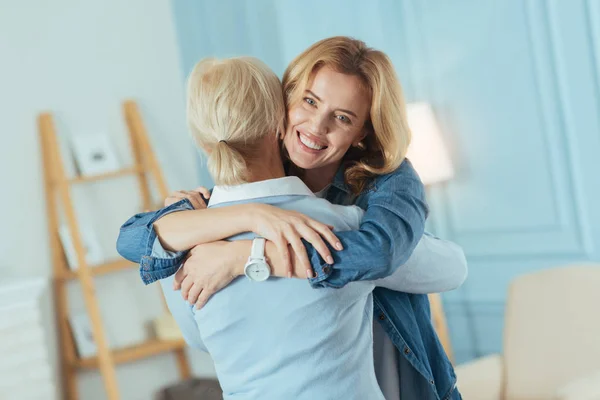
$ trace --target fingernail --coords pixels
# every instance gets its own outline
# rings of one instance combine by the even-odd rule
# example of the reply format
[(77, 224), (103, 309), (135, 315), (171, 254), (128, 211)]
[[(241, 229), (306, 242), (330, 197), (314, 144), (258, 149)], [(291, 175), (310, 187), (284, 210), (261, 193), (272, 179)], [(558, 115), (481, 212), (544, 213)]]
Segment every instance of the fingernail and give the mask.
[(289, 270), (287, 276), (289, 277), (287, 278), (292, 278), (292, 274)]
[(312, 278), (313, 276), (312, 270), (308, 269), (307, 268), (306, 273), (307, 278)]
[(334, 262), (333, 258), (331, 257), (333, 256), (328, 256), (326, 260), (328, 264), (333, 264)]
[(342, 250), (343, 250), (343, 247), (341, 243), (339, 242), (337, 242), (335, 246), (337, 248), (335, 249)]

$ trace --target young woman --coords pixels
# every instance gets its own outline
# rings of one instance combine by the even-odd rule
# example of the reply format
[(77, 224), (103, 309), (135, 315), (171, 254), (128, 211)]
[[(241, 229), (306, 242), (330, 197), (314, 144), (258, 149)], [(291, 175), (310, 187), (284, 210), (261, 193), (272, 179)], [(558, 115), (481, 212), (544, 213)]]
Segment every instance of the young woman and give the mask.
[[(240, 232), (251, 231), (267, 239), (266, 254), (276, 274), (287, 276), (289, 257), (286, 253), (289, 243), (298, 260), (292, 264), (295, 274), (309, 264), (312, 269), (309, 281), (314, 288), (342, 287), (351, 282), (383, 278), (402, 268), (422, 236), (427, 212), (422, 184), (405, 155), (410, 139), (401, 89), (390, 61), (383, 53), (369, 48), (362, 42), (344, 37), (335, 37), (318, 42), (292, 61), (284, 76), (283, 85), (288, 117), (282, 141), (289, 164), (287, 171), (301, 178), (310, 189), (336, 204), (355, 204), (366, 211), (358, 230), (332, 233), (321, 223), (295, 212), (288, 212), (262, 204), (247, 204), (225, 208), (199, 210), (192, 216), (168, 212), (192, 207), (189, 200), (183, 200), (157, 213), (155, 218), (128, 221), (122, 228), (119, 246), (122, 255), (141, 263), (142, 278), (147, 282), (172, 275), (179, 268), (187, 250), (194, 246), (178, 276), (184, 297), (201, 305), (214, 293), (228, 284), (250, 253), (251, 241), (214, 242)], [(461, 397), (456, 389), (454, 372), (431, 326), (427, 296), (376, 288), (374, 292), (375, 317), (400, 355), (396, 361), (396, 373), (391, 378), (403, 399), (456, 399)], [(180, 251), (176, 257), (160, 258), (151, 255), (157, 234), (165, 250)], [(446, 290), (459, 285), (465, 278), (465, 269), (445, 275)], [(425, 293), (432, 283), (419, 287), (405, 288), (405, 292)], [(447, 274), (443, 267), (432, 266), (435, 273)], [(256, 158), (269, 154), (254, 154)]]

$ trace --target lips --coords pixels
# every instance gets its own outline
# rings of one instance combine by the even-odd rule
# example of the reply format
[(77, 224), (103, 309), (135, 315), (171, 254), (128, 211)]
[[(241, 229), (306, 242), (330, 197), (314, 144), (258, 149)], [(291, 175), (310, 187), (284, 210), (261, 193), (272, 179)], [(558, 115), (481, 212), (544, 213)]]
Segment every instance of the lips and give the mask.
[(314, 140), (313, 138), (308, 135), (296, 131), (299, 143), (302, 148), (307, 151), (314, 152), (319, 152), (327, 148), (327, 146)]

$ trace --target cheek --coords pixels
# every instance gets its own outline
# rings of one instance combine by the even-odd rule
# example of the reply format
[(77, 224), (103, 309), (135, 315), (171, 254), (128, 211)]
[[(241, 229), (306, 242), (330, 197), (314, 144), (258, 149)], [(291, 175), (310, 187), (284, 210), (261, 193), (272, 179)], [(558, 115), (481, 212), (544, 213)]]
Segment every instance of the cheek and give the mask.
[(345, 141), (336, 145), (336, 152), (338, 152), (342, 154), (344, 154), (350, 149), (351, 145), (351, 143)]
[(288, 153), (293, 147), (293, 142), (294, 136), (291, 132), (291, 130), (288, 126), (288, 129), (283, 139), (283, 145), (285, 149), (287, 149)]
[(338, 135), (334, 140), (332, 137), (331, 141), (334, 145), (337, 151), (345, 153), (351, 146), (359, 135), (349, 132), (343, 132)]
[(288, 126), (289, 128), (293, 128), (293, 126), (298, 125), (302, 123), (307, 120), (307, 115), (306, 110), (305, 110), (301, 107), (296, 106), (289, 109), (288, 114)]

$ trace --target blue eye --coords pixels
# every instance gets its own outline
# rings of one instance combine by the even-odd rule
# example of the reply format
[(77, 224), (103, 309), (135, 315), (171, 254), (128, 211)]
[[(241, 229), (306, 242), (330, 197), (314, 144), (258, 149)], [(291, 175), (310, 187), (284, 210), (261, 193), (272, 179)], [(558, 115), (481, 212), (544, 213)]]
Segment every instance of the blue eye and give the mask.
[(347, 116), (343, 115), (338, 115), (336, 118), (341, 121), (345, 123), (349, 123), (351, 122), (349, 118)]
[(316, 105), (316, 101), (313, 99), (309, 97), (305, 97), (304, 100), (306, 103), (312, 106)]

